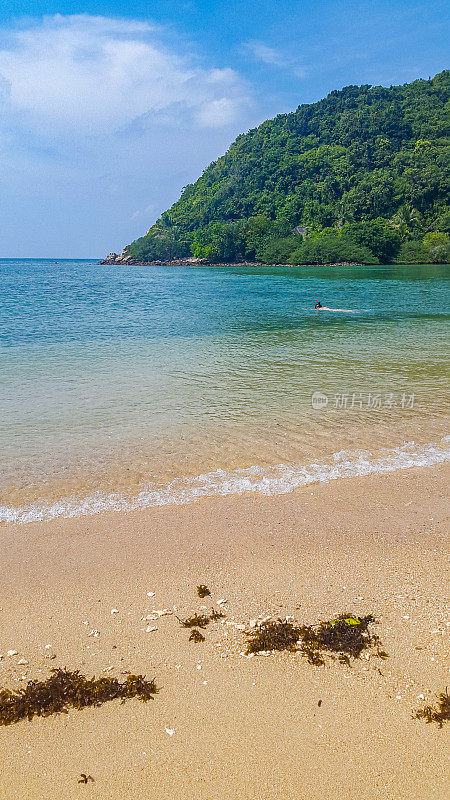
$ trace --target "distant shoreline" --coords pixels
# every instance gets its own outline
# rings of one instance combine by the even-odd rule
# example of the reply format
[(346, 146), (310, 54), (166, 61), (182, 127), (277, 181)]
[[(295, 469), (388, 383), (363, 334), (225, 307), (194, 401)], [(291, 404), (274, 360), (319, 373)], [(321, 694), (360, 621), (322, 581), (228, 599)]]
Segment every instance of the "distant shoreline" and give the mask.
[(244, 267), (284, 267), (288, 268), (327, 267), (367, 267), (390, 266), (447, 266), (446, 264), (428, 263), (408, 263), (398, 262), (390, 264), (362, 264), (358, 262), (341, 261), (341, 262), (295, 264), (285, 263), (268, 263), (257, 261), (219, 262), (208, 261), (207, 259), (190, 258), (167, 260), (162, 260), (144, 261), (120, 254), (111, 253), (108, 257), (98, 262), (99, 265), (148, 266), (178, 266), (189, 267), (196, 266), (219, 267), (239, 266)]

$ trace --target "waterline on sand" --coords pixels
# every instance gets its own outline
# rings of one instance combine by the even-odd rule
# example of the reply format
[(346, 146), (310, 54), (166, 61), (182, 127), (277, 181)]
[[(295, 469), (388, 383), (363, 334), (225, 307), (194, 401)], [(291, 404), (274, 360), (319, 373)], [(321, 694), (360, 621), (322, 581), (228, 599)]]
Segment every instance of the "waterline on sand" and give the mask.
[(360, 477), (372, 474), (381, 474), (409, 468), (433, 466), (450, 460), (450, 436), (444, 436), (440, 442), (419, 445), (411, 442), (374, 456), (369, 450), (339, 451), (330, 458), (305, 465), (289, 463), (266, 467), (254, 466), (227, 471), (220, 469), (193, 477), (175, 479), (167, 483), (150, 483), (140, 486), (138, 491), (105, 493), (99, 491), (84, 497), (70, 496), (51, 503), (37, 502), (19, 507), (0, 505), (0, 522), (26, 523), (99, 514), (104, 511), (131, 511), (159, 506), (187, 504), (205, 497), (235, 495), (251, 492), (269, 496), (288, 493), (304, 485), (344, 478)]

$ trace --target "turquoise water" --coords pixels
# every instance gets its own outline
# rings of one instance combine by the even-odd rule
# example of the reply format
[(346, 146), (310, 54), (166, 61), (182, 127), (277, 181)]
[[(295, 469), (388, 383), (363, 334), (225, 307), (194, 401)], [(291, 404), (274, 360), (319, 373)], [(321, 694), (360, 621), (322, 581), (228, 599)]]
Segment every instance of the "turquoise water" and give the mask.
[[(1, 502), (9, 509), (73, 496), (80, 501), (96, 490), (130, 498), (143, 488), (218, 473), (212, 480), (218, 491), (236, 470), (281, 468), (301, 469), (319, 458), (336, 459), (336, 453), (399, 447), (406, 442), (437, 443), (446, 432), (448, 404), (449, 270), (443, 266), (354, 268), (142, 267), (104, 267), (93, 261), (0, 260), (0, 406), (2, 413), (0, 436)], [(314, 298), (333, 308), (353, 309), (352, 313), (313, 310)]]

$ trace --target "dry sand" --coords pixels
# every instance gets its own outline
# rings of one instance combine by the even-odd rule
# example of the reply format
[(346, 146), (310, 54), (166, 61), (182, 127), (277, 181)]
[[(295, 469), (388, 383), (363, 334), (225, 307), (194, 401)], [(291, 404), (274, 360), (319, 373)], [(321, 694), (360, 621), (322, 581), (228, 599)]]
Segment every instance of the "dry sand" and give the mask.
[[(449, 628), (445, 593), (448, 588), (446, 466), (313, 485), (276, 499), (257, 496), (208, 499), (185, 506), (1, 528), (2, 564), (0, 685), (24, 686), (27, 678), (44, 678), (52, 667), (79, 668), (90, 675), (142, 672), (156, 679), (160, 692), (147, 704), (132, 700), (0, 728), (0, 798), (52, 800), (79, 798), (155, 800), (382, 800), (443, 799), (449, 792), (448, 730), (413, 718), (413, 712), (449, 683), (445, 659)], [(381, 622), (375, 627), (390, 658), (360, 658), (352, 668), (328, 660), (326, 666), (313, 667), (297, 652), (245, 658), (245, 634), (232, 623), (242, 625), (261, 614), (290, 615), (308, 624), (343, 612), (374, 613)], [(205, 643), (193, 645), (173, 614), (147, 624), (140, 619), (155, 610), (176, 608), (180, 617), (216, 603), (225, 598), (226, 620), (207, 627)], [(195, 590), (198, 583), (208, 583), (213, 598), (198, 599)], [(81, 773), (90, 773), (96, 781), (85, 785), (76, 783)], [(145, 632), (146, 624), (157, 625), (158, 631)]]

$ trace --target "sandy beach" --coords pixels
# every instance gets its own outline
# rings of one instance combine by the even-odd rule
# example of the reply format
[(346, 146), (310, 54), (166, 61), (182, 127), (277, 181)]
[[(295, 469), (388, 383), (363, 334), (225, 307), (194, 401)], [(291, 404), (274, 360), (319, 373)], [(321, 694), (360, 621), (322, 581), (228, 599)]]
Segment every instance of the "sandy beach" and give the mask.
[[(448, 684), (448, 649), (447, 467), (439, 466), (308, 486), (277, 498), (254, 497), (208, 498), (194, 504), (41, 523), (2, 526), (1, 686), (19, 687), (31, 678), (42, 679), (55, 667), (77, 668), (88, 675), (118, 675), (129, 670), (156, 678), (159, 694), (148, 704), (133, 699), (0, 728), (1, 764), (0, 797), (28, 800), (84, 797), (147, 800), (273, 800), (440, 799), (449, 795), (448, 730), (413, 718), (413, 713)], [(328, 659), (323, 667), (312, 666), (299, 652), (246, 658), (245, 624), (257, 616), (292, 617), (307, 624), (331, 618), (342, 611), (377, 616), (376, 630), (389, 657), (383, 661), (372, 652), (349, 667)], [(227, 618), (207, 626), (204, 643), (194, 644), (177, 620), (221, 601)], [(198, 599), (195, 588), (201, 582), (211, 587), (211, 598)], [(141, 618), (166, 609), (172, 612), (151, 623)], [(81, 773), (91, 774), (95, 781), (78, 785)]]

